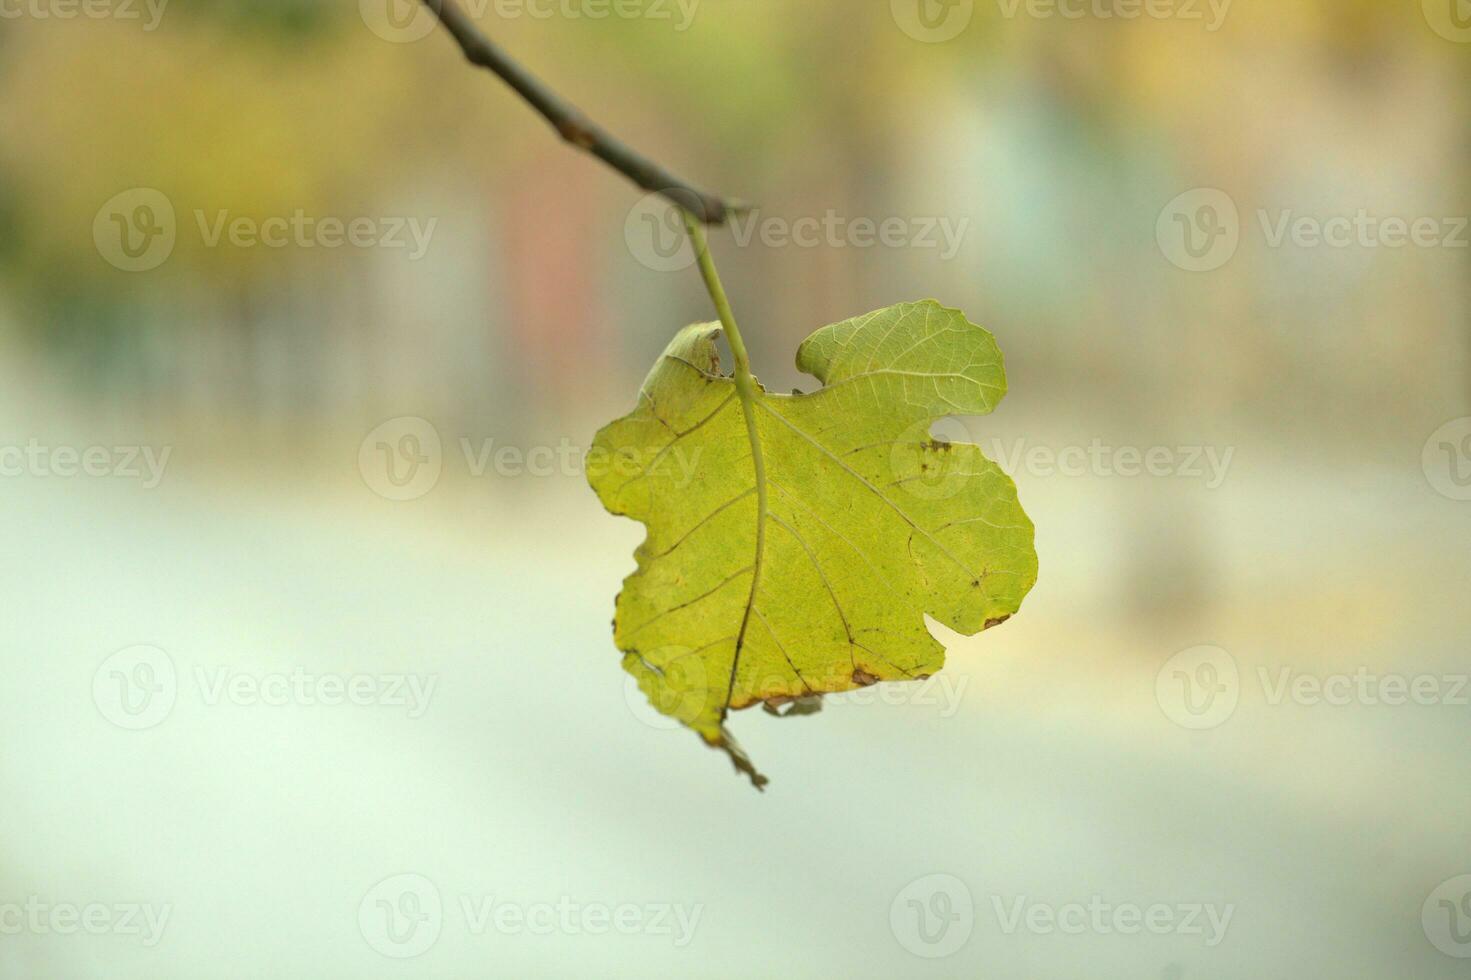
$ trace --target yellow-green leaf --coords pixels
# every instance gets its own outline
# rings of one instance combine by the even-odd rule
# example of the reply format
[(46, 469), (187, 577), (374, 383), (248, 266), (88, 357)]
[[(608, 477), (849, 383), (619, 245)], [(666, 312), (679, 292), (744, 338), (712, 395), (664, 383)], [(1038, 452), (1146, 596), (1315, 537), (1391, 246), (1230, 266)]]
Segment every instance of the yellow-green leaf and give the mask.
[(884, 681), (913, 681), (932, 675), (944, 664), (944, 648), (929, 634), (924, 614), (967, 636), (1013, 615), (1037, 577), (1033, 527), (1017, 500), (1014, 482), (974, 445), (932, 440), (929, 428), (940, 417), (988, 414), (1005, 394), (1004, 362), (992, 336), (958, 312), (928, 301), (895, 306), (820, 329), (800, 346), (796, 365), (825, 385), (812, 394), (776, 395), (757, 388), (746, 398), (731, 377), (721, 374), (717, 323), (687, 326), (673, 339), (641, 387), (637, 409), (599, 432), (589, 459), (589, 480), (609, 511), (643, 522), (649, 531), (618, 600), (614, 633), (625, 664), (655, 707), (695, 730), (708, 744), (725, 749), (759, 787), (764, 782), (724, 728), (728, 712), (764, 702), (769, 708)]

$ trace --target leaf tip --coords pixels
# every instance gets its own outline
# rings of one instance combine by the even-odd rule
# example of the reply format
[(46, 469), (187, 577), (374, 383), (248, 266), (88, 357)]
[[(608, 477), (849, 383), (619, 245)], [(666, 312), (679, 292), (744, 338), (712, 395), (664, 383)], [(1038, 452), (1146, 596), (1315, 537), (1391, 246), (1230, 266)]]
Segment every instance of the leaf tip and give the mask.
[(746, 776), (757, 791), (763, 793), (770, 779), (760, 772), (737, 742), (722, 726), (714, 738), (702, 735), (706, 744), (725, 753), (730, 760), (737, 774)]

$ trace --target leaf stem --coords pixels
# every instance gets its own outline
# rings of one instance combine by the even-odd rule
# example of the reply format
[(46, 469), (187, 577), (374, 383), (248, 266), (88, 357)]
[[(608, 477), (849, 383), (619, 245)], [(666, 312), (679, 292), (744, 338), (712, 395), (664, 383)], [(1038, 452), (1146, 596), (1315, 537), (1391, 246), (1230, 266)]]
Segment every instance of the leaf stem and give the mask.
[[(751, 451), (757, 498), (757, 527), (752, 582), (736, 641), (722, 714), (723, 723), (733, 697), (741, 657), (762, 581), (766, 543), (767, 519), (769, 515), (768, 483), (756, 410), (761, 390), (751, 371), (748, 353), (711, 255), (702, 224), (696, 215), (681, 209), (707, 289), (715, 306), (735, 360), (734, 381), (742, 405)], [(759, 791), (767, 781), (724, 730), (722, 723), (720, 747), (727, 752), (738, 771), (746, 773)]]
[(756, 387), (750, 368), (749, 357), (727, 296), (710, 252), (707, 239), (701, 222), (696, 215), (685, 209), (680, 209), (697, 256), (699, 268), (724, 330), (735, 361), (735, 377), (738, 389), (748, 386), (743, 392), (755, 393)]

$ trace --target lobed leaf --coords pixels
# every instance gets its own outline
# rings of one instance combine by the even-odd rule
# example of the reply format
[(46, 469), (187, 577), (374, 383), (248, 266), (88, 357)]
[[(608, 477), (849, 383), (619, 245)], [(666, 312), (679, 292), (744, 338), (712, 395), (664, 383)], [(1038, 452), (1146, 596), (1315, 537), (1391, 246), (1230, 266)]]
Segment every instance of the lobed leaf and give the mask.
[(928, 301), (895, 306), (817, 330), (799, 347), (797, 366), (824, 384), (817, 392), (787, 396), (758, 390), (747, 400), (720, 368), (718, 324), (694, 324), (679, 332), (647, 376), (635, 411), (600, 431), (589, 459), (589, 480), (609, 512), (641, 521), (649, 531), (617, 602), (613, 636), (628, 669), (657, 709), (694, 729), (708, 744), (724, 749), (759, 788), (765, 782), (724, 727), (728, 712), (764, 703), (769, 709), (883, 681), (921, 680), (943, 667), (944, 650), (925, 625), (925, 614), (968, 636), (1014, 615), (1037, 576), (1033, 526), (1022, 509), (1012, 480), (974, 445), (934, 440), (929, 429), (940, 417), (990, 413), (1006, 392), (1003, 360), (992, 336), (958, 312)]

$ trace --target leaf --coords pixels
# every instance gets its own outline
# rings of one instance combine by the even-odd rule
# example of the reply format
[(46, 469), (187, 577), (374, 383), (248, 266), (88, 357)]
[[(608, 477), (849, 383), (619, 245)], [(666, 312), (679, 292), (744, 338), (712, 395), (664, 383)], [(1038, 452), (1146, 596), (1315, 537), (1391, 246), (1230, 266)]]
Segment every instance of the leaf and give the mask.
[(657, 709), (695, 730), (711, 746), (723, 748), (759, 788), (766, 782), (724, 728), (728, 712), (764, 703), (769, 709), (875, 683), (924, 679), (943, 667), (944, 649), (927, 630), (924, 614), (967, 636), (999, 623), (1014, 614), (1037, 577), (1033, 526), (1020, 506), (1012, 480), (975, 445), (934, 441), (929, 428), (939, 417), (988, 414), (1006, 392), (1002, 357), (991, 335), (955, 311), (930, 301), (899, 305), (817, 330), (798, 350), (797, 367), (824, 383), (818, 392), (783, 396), (756, 389), (748, 400), (720, 369), (719, 324), (694, 324), (677, 333), (643, 384), (636, 410), (600, 431), (588, 459), (589, 480), (608, 511), (643, 522), (649, 531), (617, 602), (614, 636), (628, 670)]

